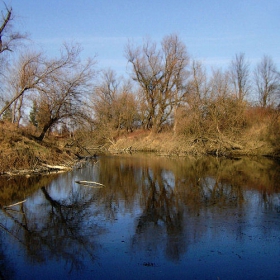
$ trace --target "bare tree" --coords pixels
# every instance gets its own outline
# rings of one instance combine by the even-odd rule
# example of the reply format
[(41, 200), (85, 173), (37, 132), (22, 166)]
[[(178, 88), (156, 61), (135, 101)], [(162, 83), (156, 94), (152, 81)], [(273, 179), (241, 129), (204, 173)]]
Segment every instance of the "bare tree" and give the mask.
[(132, 132), (136, 124), (135, 124), (139, 119), (138, 114), (138, 110), (137, 101), (135, 95), (132, 90), (132, 86), (130, 82), (131, 81), (124, 81), (120, 89), (117, 100), (116, 101), (116, 116), (118, 116), (118, 129), (120, 129), (124, 130), (128, 132)]
[(236, 96), (239, 100), (243, 100), (248, 94), (250, 89), (250, 82), (249, 78), (250, 74), (249, 68), (250, 66), (248, 61), (246, 61), (244, 52), (239, 54), (236, 54), (234, 58), (231, 62), (230, 71), (230, 77), (231, 82), (233, 85)]
[(255, 80), (257, 92), (259, 96), (259, 100), (260, 104), (262, 107), (266, 107), (273, 104), (274, 103), (276, 98), (279, 98), (280, 86), (280, 78), (279, 73), (277, 73), (276, 65), (274, 64), (273, 60), (269, 56), (265, 55), (257, 66), (255, 70)]
[(189, 124), (188, 130), (193, 134), (194, 133), (202, 137), (203, 131), (203, 125), (205, 114), (205, 109), (207, 101), (207, 97), (210, 91), (210, 86), (207, 78), (206, 71), (200, 62), (195, 60), (191, 62), (190, 77), (187, 86), (185, 99), (187, 103), (187, 107), (185, 105), (186, 113), (185, 119), (186, 117), (188, 119), (187, 123)]
[(79, 65), (79, 55), (81, 51), (78, 46), (72, 46), (64, 45), (64, 49), (62, 50), (59, 58), (52, 59), (48, 59), (44, 57), (42, 53), (30, 52), (32, 53), (25, 53), (21, 55), (17, 64), (13, 67), (9, 76), (8, 82), (13, 96), (9, 101), (0, 111), (0, 116), (13, 104), (18, 100), (27, 92), (44, 89), (46, 83), (53, 79), (58, 79), (59, 71), (62, 69), (69, 71)]
[(17, 47), (21, 45), (20, 43), (25, 39), (27, 38), (27, 35), (16, 31), (13, 28), (12, 21), (13, 23), (14, 17), (14, 16), (12, 8), (7, 7), (7, 6), (4, 2), (5, 10), (6, 11), (1, 11), (1, 15), (2, 17), (0, 23), (0, 73), (2, 77), (2, 74), (5, 78), (5, 73), (6, 69), (5, 69), (8, 56), (7, 57), (6, 53), (10, 53), (14, 51)]
[(76, 56), (75, 61), (71, 61), (71, 67), (61, 68), (56, 71), (51, 73), (46, 82), (44, 82), (43, 87), (38, 88), (39, 97), (37, 101), (39, 106), (38, 117), (38, 123), (42, 130), (38, 138), (39, 140), (43, 140), (46, 133), (49, 129), (55, 125), (69, 121), (77, 124), (81, 122), (82, 123), (88, 119), (87, 108), (89, 100), (89, 96), (93, 90), (92, 80), (94, 76), (93, 67), (95, 61), (89, 60), (85, 63), (78, 62), (77, 58)]
[(4, 106), (0, 112), (0, 117), (12, 104), (18, 113), (14, 113), (18, 120), (20, 116), (21, 105), (23, 97), (28, 93), (37, 96), (37, 102), (39, 109), (38, 116), (41, 115), (39, 124), (41, 127), (42, 131), (38, 139), (42, 141), (48, 129), (60, 122), (67, 119), (77, 120), (85, 117), (85, 107), (87, 103), (85, 100), (89, 92), (92, 92), (92, 86), (91, 82), (94, 75), (93, 68), (95, 63), (92, 59), (84, 63), (80, 61), (80, 54), (81, 50), (79, 46), (71, 46), (65, 45), (59, 57), (54, 59), (49, 59), (45, 57), (40, 53), (28, 53), (21, 56), (19, 62), (13, 69), (14, 70), (9, 81), (13, 96), (9, 102)]
[(228, 101), (231, 95), (230, 86), (230, 77), (229, 72), (223, 72), (220, 70), (214, 70), (210, 82), (211, 89), (209, 95), (207, 102), (207, 115), (209, 122), (210, 120), (209, 130), (216, 131), (220, 136), (222, 129), (223, 131), (226, 127), (225, 121), (227, 121), (229, 116), (228, 117), (227, 109)]
[(161, 43), (161, 49), (157, 50), (157, 45), (149, 40), (146, 40), (142, 47), (135, 48), (130, 44), (127, 45), (126, 50), (126, 57), (132, 66), (132, 77), (137, 82), (141, 89), (141, 93), (143, 94), (143, 99), (146, 104), (146, 127), (154, 131), (158, 132), (162, 129), (162, 125), (167, 122), (169, 118), (180, 103), (181, 100), (184, 94), (184, 84), (187, 76), (186, 67), (188, 64), (189, 60), (185, 45), (180, 41), (177, 35), (171, 35), (164, 37)]
[(1, 12), (2, 16), (2, 22), (0, 28), (0, 54), (1, 54), (6, 51), (13, 51), (13, 49), (17, 46), (18, 42), (24, 39), (26, 39), (26, 35), (15, 31), (12, 28), (12, 22), (14, 18), (12, 8), (8, 8), (5, 4), (5, 12)]
[(187, 91), (187, 99), (195, 100), (195, 102), (201, 102), (208, 94), (210, 89), (208, 83), (207, 78), (206, 71), (201, 63), (201, 62), (193, 60), (191, 64), (190, 77), (188, 84)]
[(116, 73), (110, 69), (102, 71), (101, 79), (95, 89), (93, 98), (94, 122), (95, 129), (98, 131), (99, 136), (112, 142), (116, 132), (117, 134), (122, 130), (131, 131), (133, 128), (133, 124), (137, 115), (137, 107), (135, 97), (132, 92), (132, 86), (130, 82), (117, 77)]
[(3, 11), (1, 9), (0, 28), (0, 84), (0, 101), (4, 103), (1, 104), (5, 104), (7, 101), (2, 88), (4, 82), (8, 75), (7, 74), (8, 55), (6, 54), (11, 54), (19, 45), (20, 47), (23, 40), (27, 38), (27, 35), (21, 33), (14, 30), (12, 23), (14, 19), (14, 15), (13, 10), (4, 3), (5, 7)]
[(42, 67), (42, 54), (38, 53), (25, 53), (21, 54), (17, 62), (10, 68), (8, 76), (6, 80), (6, 89), (10, 96), (10, 100), (6, 102), (5, 106), (0, 110), (0, 117), (7, 109), (12, 108), (13, 113), (12, 122), (15, 123), (15, 122), (19, 123), (21, 116), (21, 112), (23, 101), (24, 94), (29, 91), (34, 90), (38, 84), (42, 80), (39, 78)]
[(115, 103), (117, 98), (119, 87), (119, 82), (117, 78), (116, 73), (112, 69), (108, 69), (102, 71), (100, 80), (95, 88), (94, 93), (92, 97), (94, 116), (94, 126), (98, 133), (100, 137), (108, 140), (112, 141), (114, 130), (116, 130), (118, 121), (117, 120), (114, 112), (115, 108)]
[(119, 87), (119, 82), (117, 78), (116, 73), (111, 69), (106, 69), (108, 70), (103, 70), (101, 76), (101, 80), (95, 88), (95, 94), (93, 97), (94, 105), (94, 109), (95, 113), (104, 119), (105, 118), (109, 121), (111, 121), (113, 117), (112, 111), (111, 109), (114, 102), (116, 98), (118, 89)]
[(206, 113), (206, 121), (204, 125), (207, 127), (208, 133), (215, 137), (218, 136), (219, 139), (224, 141), (226, 136), (228, 139), (237, 137), (240, 131), (244, 124), (244, 112), (246, 103), (239, 99), (233, 94), (231, 84), (231, 73), (227, 71), (216, 70), (213, 73), (210, 83), (211, 89), (210, 87), (209, 95), (206, 102), (205, 101), (206, 107), (205, 111)]

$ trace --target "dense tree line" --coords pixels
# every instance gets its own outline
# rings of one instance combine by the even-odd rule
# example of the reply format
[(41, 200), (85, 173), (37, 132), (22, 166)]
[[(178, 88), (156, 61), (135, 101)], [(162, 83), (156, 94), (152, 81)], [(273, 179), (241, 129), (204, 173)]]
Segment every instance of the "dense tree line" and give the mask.
[[(0, 118), (17, 124), (32, 127), (37, 139), (42, 140), (48, 131), (57, 128), (76, 131), (82, 128), (96, 132), (97, 138), (101, 141), (112, 141), (123, 132), (128, 133), (140, 128), (156, 133), (168, 130), (175, 134), (192, 135), (196, 137), (215, 136), (223, 134), (237, 135), (254, 121), (250, 115), (261, 111), (269, 115), (274, 124), (278, 122), (278, 110), (280, 99), (280, 75), (271, 57), (264, 55), (253, 70), (244, 53), (236, 54), (227, 69), (215, 69), (210, 74), (200, 62), (190, 58), (185, 45), (176, 34), (166, 35), (159, 45), (150, 39), (145, 40), (142, 45), (136, 46), (129, 42), (125, 47), (125, 56), (130, 66), (130, 76), (126, 79), (120, 77), (111, 69), (97, 71), (95, 58), (81, 61), (81, 48), (77, 45), (64, 45), (58, 57), (48, 57), (42, 52), (27, 50), (25, 43), (26, 35), (14, 30), (11, 25), (14, 18), (12, 8), (5, 6), (3, 10), (0, 25), (0, 77), (1, 81), (0, 94)], [(11, 56), (10, 53), (15, 49), (19, 50)]]

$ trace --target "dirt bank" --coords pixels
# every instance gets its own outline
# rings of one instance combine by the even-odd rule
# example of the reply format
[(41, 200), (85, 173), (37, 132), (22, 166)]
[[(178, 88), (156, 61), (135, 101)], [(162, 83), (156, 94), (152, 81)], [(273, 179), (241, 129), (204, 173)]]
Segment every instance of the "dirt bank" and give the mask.
[(171, 133), (152, 134), (150, 133), (143, 133), (139, 135), (138, 133), (128, 135), (128, 136), (119, 138), (116, 142), (110, 146), (109, 151), (114, 152), (126, 152), (130, 151), (132, 152), (137, 151), (156, 152), (161, 154), (182, 156), (187, 155), (209, 155), (230, 157), (235, 156), (264, 156), (279, 157), (280, 155), (279, 150), (268, 142), (260, 139), (255, 135), (248, 135), (241, 137), (230, 138), (224, 135), (201, 137), (188, 137), (175, 135)]
[(54, 169), (67, 169), (72, 167), (76, 159), (74, 154), (68, 149), (59, 147), (58, 142), (45, 140), (41, 142), (37, 141), (24, 130), (19, 129), (11, 124), (2, 122), (0, 124), (0, 175), (8, 174), (9, 175), (29, 173), (40, 173)]
[[(101, 146), (111, 153), (130, 152), (155, 152), (162, 155), (175, 156), (180, 156), (193, 155), (197, 156), (204, 155), (210, 155), (228, 157), (245, 156), (259, 156), (280, 157), (280, 150), (275, 143), (268, 141), (266, 137), (261, 137), (259, 132), (256, 130), (249, 131), (245, 134), (239, 136), (231, 137), (222, 134), (199, 137), (187, 137), (184, 135), (175, 135), (171, 132), (167, 132), (155, 134), (144, 130), (136, 130), (135, 132), (124, 135), (118, 138), (115, 142)], [(90, 152), (86, 149), (95, 141), (90, 137), (83, 143), (72, 139), (56, 137), (55, 136), (47, 137), (42, 141), (38, 141), (25, 129), (20, 129), (9, 123), (0, 122), (0, 175), (9, 175), (39, 173), (47, 172), (51, 170), (70, 170), (80, 158), (77, 154), (90, 156)], [(79, 147), (74, 142), (81, 144)], [(83, 146), (83, 150), (81, 152), (81, 146)]]

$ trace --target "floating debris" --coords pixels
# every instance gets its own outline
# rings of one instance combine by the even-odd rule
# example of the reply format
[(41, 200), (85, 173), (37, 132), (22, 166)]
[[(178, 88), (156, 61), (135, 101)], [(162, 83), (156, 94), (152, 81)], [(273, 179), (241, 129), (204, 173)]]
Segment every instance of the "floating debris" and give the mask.
[(101, 188), (106, 186), (102, 184), (97, 182), (91, 181), (75, 181), (76, 183), (86, 186), (96, 188)]

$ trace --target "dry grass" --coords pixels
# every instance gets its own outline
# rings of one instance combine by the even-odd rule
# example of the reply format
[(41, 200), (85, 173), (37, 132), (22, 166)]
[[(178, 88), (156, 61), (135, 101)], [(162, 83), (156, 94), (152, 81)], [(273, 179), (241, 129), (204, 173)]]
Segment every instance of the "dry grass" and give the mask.
[[(277, 112), (266, 111), (262, 110), (249, 110), (246, 116), (247, 118), (246, 125), (238, 130), (221, 132), (210, 130), (199, 136), (199, 137), (194, 134), (178, 133), (175, 135), (172, 130), (159, 133), (152, 133), (146, 130), (136, 130), (132, 133), (125, 133), (117, 138), (113, 138), (109, 142), (100, 144), (100, 142), (97, 147), (101, 146), (107, 148), (111, 152), (122, 152), (135, 151), (154, 152), (166, 155), (175, 155), (179, 156), (190, 155), (198, 155), (209, 154), (221, 156), (233, 156), (246, 155), (269, 156), (280, 157), (280, 119)], [(20, 170), (34, 170), (40, 168), (41, 164), (56, 165), (74, 165), (75, 153), (89, 155), (88, 150), (83, 148), (90, 148), (95, 143), (96, 131), (93, 135), (86, 132), (75, 140), (50, 137), (41, 142), (36, 141), (29, 131), (25, 128), (20, 129), (9, 123), (1, 121), (0, 124), (0, 174)], [(67, 142), (72, 142), (66, 150)]]
[(64, 164), (69, 164), (73, 163), (73, 157), (69, 151), (59, 149), (56, 143), (52, 143), (51, 141), (47, 141), (39, 142), (30, 136), (25, 133), (27, 132), (23, 129), (19, 129), (12, 124), (5, 122), (0, 122), (0, 174), (4, 174), (6, 172), (11, 172), (19, 170), (33, 170), (40, 169), (41, 164), (58, 165)]
[(272, 156), (276, 157), (280, 156), (279, 149), (280, 138), (279, 129), (280, 125), (272, 127), (269, 123), (263, 122), (258, 122), (249, 127), (243, 129), (238, 135), (230, 134), (210, 134), (203, 137), (196, 137), (192, 135), (176, 135), (172, 132), (167, 132), (155, 134), (145, 131), (139, 131), (119, 138), (114, 145), (111, 145), (109, 150), (112, 152), (120, 152), (135, 151), (154, 152), (171, 155), (197, 155), (210, 154), (222, 156), (252, 155), (261, 156)]

